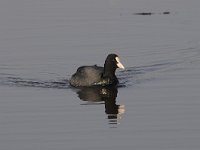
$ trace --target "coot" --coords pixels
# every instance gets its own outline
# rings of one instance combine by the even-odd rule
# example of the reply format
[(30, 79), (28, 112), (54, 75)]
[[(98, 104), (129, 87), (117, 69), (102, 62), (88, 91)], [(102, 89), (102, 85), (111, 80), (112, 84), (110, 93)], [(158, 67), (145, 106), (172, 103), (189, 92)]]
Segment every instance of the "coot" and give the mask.
[(96, 66), (98, 65), (90, 66), (82, 66), (77, 69), (76, 73), (72, 75), (71, 79), (69, 81), (70, 85), (76, 87), (92, 86), (97, 85), (105, 86), (108, 85), (114, 85), (118, 84), (118, 80), (115, 74), (115, 72), (117, 68), (121, 68), (124, 69), (124, 67), (120, 61), (118, 55), (114, 54), (109, 54), (106, 59), (105, 62), (104, 67)]

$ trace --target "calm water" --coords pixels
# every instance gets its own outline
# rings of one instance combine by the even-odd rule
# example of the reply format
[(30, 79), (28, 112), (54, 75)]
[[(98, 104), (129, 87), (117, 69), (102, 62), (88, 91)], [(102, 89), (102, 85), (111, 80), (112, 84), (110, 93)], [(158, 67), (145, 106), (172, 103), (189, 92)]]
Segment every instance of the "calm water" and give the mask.
[[(118, 0), (56, 0), (0, 0), (0, 146), (2, 150), (79, 150), (108, 150), (126, 150), (130, 149), (145, 150), (200, 150), (200, 35), (199, 0), (126, 0), (122, 1)], [(68, 79), (76, 70), (81, 65), (103, 64), (108, 53), (117, 53), (126, 68), (125, 70), (118, 70), (117, 74), (120, 84), (118, 88), (94, 88), (74, 89), (69, 86)], [(147, 13), (152, 15), (139, 15), (142, 13)], [(164, 15), (163, 12), (171, 12)]]

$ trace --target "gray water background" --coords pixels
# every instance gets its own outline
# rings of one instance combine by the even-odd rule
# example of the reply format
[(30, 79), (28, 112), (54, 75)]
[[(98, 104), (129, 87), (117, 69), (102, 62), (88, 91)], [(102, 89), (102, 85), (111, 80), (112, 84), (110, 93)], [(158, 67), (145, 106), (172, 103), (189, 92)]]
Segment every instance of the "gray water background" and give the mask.
[[(121, 0), (56, 0), (0, 0), (0, 150), (7, 150), (90, 150), (113, 150), (134, 150), (200, 150), (200, 145), (200, 33), (200, 16), (200, 0)], [(126, 68), (125, 70), (118, 70), (117, 75), (120, 82), (116, 99), (116, 106), (120, 105), (120, 111), (116, 114), (107, 114), (104, 101), (94, 101), (93, 96), (89, 101), (81, 99), (77, 89), (71, 88), (68, 83), (69, 78), (79, 66), (97, 64), (102, 66), (108, 53), (117, 53)], [(136, 15), (136, 13), (152, 12), (152, 15)], [(99, 98), (94, 91), (94, 97)], [(164, 15), (163, 12), (171, 12)]]

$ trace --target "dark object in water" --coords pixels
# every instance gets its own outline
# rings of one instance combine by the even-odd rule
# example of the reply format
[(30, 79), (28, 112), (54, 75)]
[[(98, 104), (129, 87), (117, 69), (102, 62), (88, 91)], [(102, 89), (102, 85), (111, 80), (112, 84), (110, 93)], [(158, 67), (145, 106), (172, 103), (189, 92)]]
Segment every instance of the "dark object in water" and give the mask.
[(171, 14), (169, 13), (171, 12), (167, 11), (162, 13), (165, 15), (166, 14)]
[(143, 12), (139, 13), (133, 13), (133, 15), (153, 15), (155, 13), (149, 12)]
[(134, 13), (132, 14), (134, 15), (138, 15), (147, 16), (150, 15), (148, 16), (152, 15), (159, 14), (167, 15), (171, 13), (169, 11), (165, 11), (165, 12), (158, 13), (148, 12)]

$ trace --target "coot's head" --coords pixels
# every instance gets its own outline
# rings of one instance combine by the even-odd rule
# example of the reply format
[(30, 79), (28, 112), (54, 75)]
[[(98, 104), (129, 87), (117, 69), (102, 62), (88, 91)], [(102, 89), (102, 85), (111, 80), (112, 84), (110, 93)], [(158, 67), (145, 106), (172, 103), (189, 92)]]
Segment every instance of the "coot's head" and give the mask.
[(106, 59), (105, 61), (104, 68), (104, 69), (109, 70), (113, 70), (114, 71), (118, 68), (125, 69), (125, 68), (120, 61), (119, 56), (115, 54), (109, 54)]
[(117, 68), (121, 68), (123, 69), (125, 68), (120, 61), (119, 57), (117, 56), (119, 55), (113, 54), (109, 54), (106, 59), (105, 61), (104, 68), (103, 76), (101, 77), (103, 77), (103, 81), (107, 84), (117, 84), (118, 82), (118, 80), (116, 76), (115, 77), (115, 72)]

